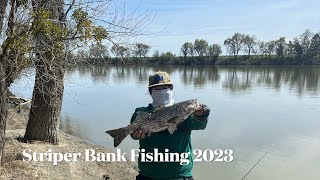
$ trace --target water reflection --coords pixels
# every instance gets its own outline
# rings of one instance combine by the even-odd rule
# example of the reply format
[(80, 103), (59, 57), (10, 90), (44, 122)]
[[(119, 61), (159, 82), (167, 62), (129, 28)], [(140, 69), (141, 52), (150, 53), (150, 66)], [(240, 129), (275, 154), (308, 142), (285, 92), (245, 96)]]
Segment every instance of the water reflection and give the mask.
[(220, 69), (226, 71), (226, 74), (223, 87), (231, 91), (248, 91), (257, 86), (264, 86), (276, 90), (280, 90), (282, 86), (287, 86), (291, 89), (295, 91), (296, 94), (301, 95), (305, 94), (314, 95), (319, 95), (320, 73), (320, 67), (306, 66), (307, 67), (301, 66), (278, 66), (269, 66), (267, 67), (246, 67), (224, 68)]
[(201, 87), (208, 83), (213, 83), (219, 81), (220, 77), (219, 73), (218, 68), (214, 66), (208, 67), (203, 66), (197, 67), (186, 67), (186, 66), (179, 69), (181, 78), (182, 81), (185, 85), (192, 84), (197, 87)]
[(208, 84), (218, 83), (221, 79), (222, 83), (222, 87), (232, 93), (235, 92), (250, 92), (254, 86), (264, 86), (276, 90), (280, 90), (283, 85), (287, 86), (291, 89), (298, 95), (308, 94), (311, 95), (319, 95), (320, 73), (320, 67), (314, 66), (272, 66), (252, 67), (248, 66), (240, 67), (194, 66), (190, 67), (184, 66), (174, 68), (171, 66), (151, 67), (143, 66), (136, 67), (126, 66), (105, 66), (83, 65), (79, 65), (75, 68), (70, 69), (67, 73), (73, 73), (77, 71), (80, 76), (90, 76), (94, 83), (106, 82), (112, 79), (113, 82), (122, 83), (133, 81), (139, 84), (146, 84), (149, 74), (158, 70), (165, 70), (171, 74), (178, 73), (183, 84), (189, 86), (199, 87), (200, 88)]

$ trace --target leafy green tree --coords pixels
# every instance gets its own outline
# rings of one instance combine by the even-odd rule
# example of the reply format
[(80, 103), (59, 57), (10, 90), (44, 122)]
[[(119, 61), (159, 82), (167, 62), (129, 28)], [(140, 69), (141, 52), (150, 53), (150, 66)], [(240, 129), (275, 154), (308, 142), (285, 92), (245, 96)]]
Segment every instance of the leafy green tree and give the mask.
[(155, 50), (153, 54), (153, 57), (157, 57), (156, 58), (160, 56), (160, 54), (158, 50)]
[(270, 59), (271, 59), (271, 55), (275, 53), (276, 41), (270, 41), (266, 43), (266, 48), (265, 52), (268, 54)]
[(198, 40), (200, 39), (196, 39), (194, 43), (194, 48), (193, 48), (198, 55), (199, 56), (204, 56), (207, 51), (208, 46), (208, 42), (206, 40), (202, 39)]
[[(99, 26), (94, 23), (100, 20), (92, 16), (92, 11), (85, 11), (88, 9), (94, 9), (98, 11), (100, 15), (105, 12), (110, 18), (110, 12), (101, 9), (110, 7), (109, 1), (96, 3), (87, 1), (73, 0), (67, 3), (63, 0), (0, 0), (0, 42), (1, 46), (0, 57), (0, 161), (1, 164), (2, 153), (4, 142), (4, 138), (7, 102), (6, 98), (8, 87), (18, 72), (24, 67), (33, 66), (36, 71), (35, 85), (33, 91), (33, 96), (29, 119), (24, 138), (27, 140), (42, 140), (56, 145), (59, 141), (58, 137), (61, 107), (64, 88), (63, 84), (65, 71), (65, 66), (66, 62), (70, 56), (72, 50), (92, 42), (100, 42), (108, 37), (111, 41), (115, 34), (119, 37), (129, 37), (138, 33), (141, 18), (131, 17), (121, 17), (100, 21)], [(127, 18), (137, 19), (137, 22), (127, 21), (123, 21)], [(111, 30), (107, 31), (102, 25), (106, 27)]]
[(245, 35), (244, 34), (243, 40), (243, 44), (244, 50), (248, 55), (248, 56), (252, 55), (250, 54), (255, 52), (255, 47), (257, 43), (256, 37), (255, 36)]
[(80, 9), (75, 9), (71, 17), (76, 23), (77, 26), (74, 32), (66, 26), (67, 22), (66, 15), (64, 11), (64, 2), (60, 0), (50, 0), (46, 1), (32, 1), (33, 8), (32, 17), (32, 28), (30, 31), (35, 43), (36, 56), (34, 60), (35, 70), (36, 68), (35, 82), (31, 107), (29, 118), (24, 138), (27, 140), (38, 140), (45, 141), (51, 144), (59, 144), (59, 131), (60, 115), (64, 88), (65, 60), (69, 52), (65, 45), (66, 41), (75, 38), (74, 35), (79, 36), (79, 39), (88, 39), (103, 40), (107, 35), (106, 30), (101, 27), (96, 26), (88, 19), (88, 13)]
[(194, 52), (194, 47), (192, 43), (190, 42), (185, 42), (180, 49), (182, 54), (184, 57), (184, 58), (189, 55), (192, 56), (193, 56)]
[(148, 53), (151, 47), (149, 45), (141, 43), (136, 43), (133, 50), (133, 53), (135, 56), (139, 56), (141, 59), (142, 55), (144, 57), (146, 57), (146, 56)]
[(310, 46), (310, 48), (307, 54), (310, 56), (308, 57), (314, 57), (318, 55), (320, 55), (320, 34), (318, 33), (316, 34), (312, 37), (312, 38)]
[(121, 57), (121, 58), (129, 56), (130, 52), (128, 47), (126, 47), (119, 45), (113, 45), (111, 49), (111, 52), (117, 57)]
[(213, 57), (214, 60), (218, 60), (217, 59), (222, 52), (222, 49), (220, 45), (216, 44), (213, 44), (209, 46), (208, 49), (208, 53), (209, 57)]
[(106, 46), (100, 43), (95, 43), (97, 44), (93, 44), (90, 46), (89, 53), (90, 57), (98, 58), (102, 58), (107, 56), (108, 55), (108, 51)]
[(311, 45), (311, 42), (314, 35), (314, 33), (313, 33), (308, 29), (306, 29), (304, 33), (300, 35), (300, 37), (298, 39), (303, 51), (303, 55), (304, 54), (306, 55), (308, 52)]
[(188, 42), (187, 42), (185, 43), (184, 43), (180, 49), (181, 52), (184, 58), (186, 58), (186, 57), (188, 53)]
[(167, 64), (174, 59), (175, 55), (172, 53), (168, 51), (169, 52), (164, 53), (163, 52), (159, 58), (160, 58), (160, 64)]
[(282, 60), (286, 54), (286, 41), (285, 37), (280, 37), (279, 39), (275, 41), (275, 48), (277, 57), (281, 58)]
[(194, 55), (194, 51), (195, 51), (193, 43), (189, 43), (188, 49), (188, 53), (192, 58)]
[(303, 55), (303, 48), (302, 47), (298, 41), (294, 41), (294, 49), (296, 53), (299, 58)]
[(242, 49), (244, 41), (244, 35), (239, 33), (235, 33), (232, 37), (228, 38), (224, 41), (224, 45), (225, 45), (229, 53), (230, 54), (231, 54), (236, 58), (237, 58), (239, 51)]
[(296, 54), (295, 47), (295, 46), (294, 42), (290, 41), (289, 42), (286, 46), (287, 46), (287, 53), (288, 55), (292, 54)]
[[(88, 9), (95, 9), (101, 16), (108, 15), (110, 18), (110, 12), (105, 10), (111, 5), (111, 1), (102, 1), (98, 3), (75, 1), (71, 1), (71, 3), (66, 3), (62, 0), (33, 0), (32, 5), (27, 7), (33, 7), (31, 15), (32, 19), (30, 32), (35, 43), (33, 51), (36, 53), (34, 61), (34, 65), (36, 70), (35, 84), (34, 88), (31, 108), (28, 122), (24, 138), (27, 140), (38, 140), (45, 141), (52, 144), (59, 144), (59, 128), (60, 116), (64, 87), (65, 62), (69, 56), (71, 49), (75, 47), (80, 47), (89, 43), (100, 43), (105, 39), (112, 41), (114, 36), (121, 37), (127, 37), (133, 34), (137, 34), (137, 23), (125, 21), (120, 17), (100, 20), (93, 16), (94, 11), (88, 11)], [(108, 31), (102, 25), (112, 30)], [(123, 24), (120, 23), (125, 22), (131, 25)], [(99, 25), (95, 24), (99, 21)]]
[(258, 48), (257, 49), (259, 54), (261, 55), (265, 55), (266, 53), (266, 48), (267, 50), (266, 45), (267, 44), (263, 41), (258, 41), (257, 44)]

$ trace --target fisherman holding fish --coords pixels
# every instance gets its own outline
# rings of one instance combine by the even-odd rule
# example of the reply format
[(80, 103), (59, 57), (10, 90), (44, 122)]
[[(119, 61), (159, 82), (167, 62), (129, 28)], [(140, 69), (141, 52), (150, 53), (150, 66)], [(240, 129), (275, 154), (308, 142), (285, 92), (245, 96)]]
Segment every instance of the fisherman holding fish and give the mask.
[[(181, 154), (182, 153), (189, 153), (189, 165), (182, 165), (178, 162), (142, 162), (140, 156), (138, 162), (139, 170), (139, 174), (136, 178), (136, 180), (157, 180), (161, 179), (166, 180), (193, 180), (192, 174), (193, 162), (191, 139), (191, 130), (202, 130), (206, 128), (210, 111), (210, 109), (205, 105), (199, 105), (199, 103), (197, 108), (190, 112), (193, 114), (185, 114), (180, 121), (176, 118), (168, 121), (173, 121), (172, 123), (176, 125), (174, 131), (170, 131), (170, 126), (168, 126), (168, 130), (157, 132), (151, 134), (144, 128), (136, 129), (131, 135), (132, 139), (139, 140), (140, 149), (145, 149), (146, 152), (154, 152), (154, 148), (163, 153), (168, 151)], [(175, 105), (175, 103), (172, 97), (173, 91), (173, 84), (171, 78), (167, 72), (158, 71), (149, 77), (149, 92), (152, 98), (153, 102), (146, 107), (136, 108), (135, 112), (132, 116), (131, 121), (131, 125), (137, 122), (139, 114), (146, 112), (147, 113), (152, 113), (159, 107), (171, 107)], [(178, 109), (178, 106), (174, 108)]]

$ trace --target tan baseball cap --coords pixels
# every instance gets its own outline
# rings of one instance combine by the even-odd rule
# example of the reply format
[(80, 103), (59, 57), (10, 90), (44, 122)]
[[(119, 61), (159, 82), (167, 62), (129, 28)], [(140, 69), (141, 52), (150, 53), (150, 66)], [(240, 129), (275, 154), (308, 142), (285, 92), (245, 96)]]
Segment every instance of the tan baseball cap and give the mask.
[(160, 85), (164, 85), (168, 84), (169, 85), (173, 84), (172, 80), (170, 76), (167, 72), (159, 71), (157, 73), (156, 71), (153, 75), (149, 76), (149, 87), (157, 86)]

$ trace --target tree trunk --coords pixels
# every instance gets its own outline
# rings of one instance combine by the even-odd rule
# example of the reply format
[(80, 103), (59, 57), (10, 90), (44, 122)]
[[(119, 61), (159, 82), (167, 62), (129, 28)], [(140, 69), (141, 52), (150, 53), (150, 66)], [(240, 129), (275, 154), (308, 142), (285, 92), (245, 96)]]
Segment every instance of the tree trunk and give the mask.
[[(53, 144), (59, 144), (59, 131), (60, 115), (62, 103), (64, 86), (63, 82), (65, 70), (64, 63), (64, 49), (54, 49), (55, 43), (63, 43), (61, 42), (51, 41), (50, 37), (48, 37), (40, 31), (34, 37), (37, 44), (38, 53), (36, 63), (35, 61), (36, 75), (31, 108), (26, 131), (24, 136), (26, 140), (38, 140), (47, 142)], [(36, 11), (38, 7), (47, 9), (51, 14), (51, 18), (57, 23), (61, 23), (63, 20), (63, 0), (40, 0), (32, 2)]]
[(0, 65), (0, 164), (1, 166), (1, 162), (4, 148), (5, 142), (5, 131), (6, 127), (7, 111), (7, 103), (6, 92), (7, 88), (6, 87), (6, 83), (5, 79), (6, 75), (4, 69), (4, 65), (3, 60), (1, 60)]
[(0, 0), (0, 35), (2, 34), (3, 26), (4, 21), (3, 23), (3, 21), (5, 17), (6, 9), (8, 2), (8, 0)]
[[(5, 131), (6, 127), (7, 111), (7, 106), (6, 89), (7, 91), (6, 82), (5, 65), (5, 61), (2, 55), (4, 54), (1, 54), (0, 59), (0, 166), (2, 160), (4, 147), (5, 143)], [(3, 30), (3, 26), (6, 9), (8, 2), (8, 0), (1, 0), (0, 3), (0, 35), (1, 35)]]
[(29, 140), (38, 140), (45, 141), (52, 144), (59, 144), (59, 137), (58, 135), (60, 119), (60, 115), (62, 103), (64, 86), (63, 84), (64, 74), (64, 68), (60, 68), (56, 67), (51, 70), (48, 70), (48, 65), (46, 65), (40, 60), (37, 64), (34, 90), (33, 91), (33, 100), (29, 116), (29, 120), (27, 126), (26, 132), (24, 137)]

